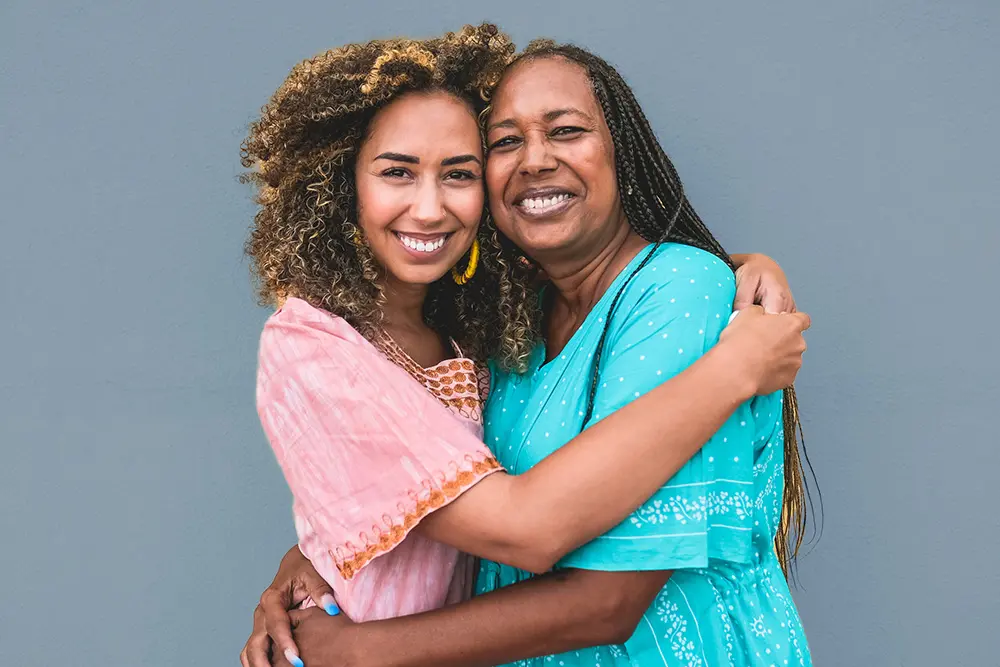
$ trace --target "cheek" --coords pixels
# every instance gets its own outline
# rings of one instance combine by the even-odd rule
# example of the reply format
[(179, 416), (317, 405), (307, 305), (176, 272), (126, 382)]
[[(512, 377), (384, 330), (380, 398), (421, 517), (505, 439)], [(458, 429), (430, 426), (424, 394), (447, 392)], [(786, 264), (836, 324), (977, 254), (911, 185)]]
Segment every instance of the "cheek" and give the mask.
[(617, 174), (613, 154), (601, 146), (594, 146), (585, 156), (581, 156), (581, 171), (588, 184), (588, 190), (594, 194), (594, 201), (602, 210), (611, 208), (617, 195)]
[(510, 168), (506, 166), (503, 156), (488, 158), (486, 173), (487, 199), (492, 217), (498, 229), (506, 235), (510, 237), (510, 215), (504, 204), (504, 190), (508, 181)]
[(464, 228), (477, 228), (482, 216), (486, 201), (485, 194), (482, 188), (477, 185), (454, 191), (449, 196), (449, 208)]
[(400, 192), (371, 177), (363, 177), (357, 179), (357, 204), (358, 222), (361, 227), (367, 231), (373, 231), (389, 225), (406, 207), (405, 201), (400, 201)]

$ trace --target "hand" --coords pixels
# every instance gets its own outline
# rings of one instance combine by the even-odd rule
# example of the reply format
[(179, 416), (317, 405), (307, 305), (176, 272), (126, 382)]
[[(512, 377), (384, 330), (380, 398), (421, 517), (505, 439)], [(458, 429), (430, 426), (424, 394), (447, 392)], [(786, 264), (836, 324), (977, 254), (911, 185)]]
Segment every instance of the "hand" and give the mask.
[(750, 379), (757, 395), (765, 395), (791, 386), (801, 366), (806, 345), (803, 333), (812, 325), (809, 316), (803, 313), (767, 315), (761, 306), (750, 306), (734, 314), (734, 318), (720, 336), (720, 348), (725, 346), (732, 356), (734, 367), (742, 369)]
[(278, 658), (286, 654), (291, 658), (296, 658), (299, 654), (291, 632), (291, 623), (288, 612), (310, 598), (324, 609), (326, 614), (339, 613), (330, 587), (316, 571), (297, 546), (293, 546), (285, 555), (271, 584), (261, 596), (260, 603), (255, 610), (253, 630), (240, 656), (243, 667), (272, 667), (271, 656)]
[[(357, 645), (354, 637), (348, 637), (347, 632), (358, 627), (343, 614), (332, 616), (317, 608), (290, 611), (290, 615), (295, 642), (299, 649), (302, 662), (308, 667), (346, 667), (359, 664), (351, 656), (351, 649)], [(274, 663), (274, 667), (297, 667), (282, 657)]]
[(738, 256), (742, 261), (736, 271), (736, 286), (737, 290), (733, 310), (740, 310), (754, 304), (761, 305), (766, 313), (775, 313), (796, 312), (796, 305), (785, 274), (776, 261), (765, 255), (756, 254)]

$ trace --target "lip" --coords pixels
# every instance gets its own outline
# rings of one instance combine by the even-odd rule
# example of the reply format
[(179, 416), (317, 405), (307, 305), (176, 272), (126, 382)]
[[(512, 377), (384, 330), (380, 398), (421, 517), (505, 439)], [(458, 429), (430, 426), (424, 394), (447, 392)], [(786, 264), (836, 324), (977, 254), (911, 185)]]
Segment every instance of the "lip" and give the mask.
[(575, 197), (577, 194), (568, 188), (557, 186), (548, 186), (544, 187), (529, 188), (521, 191), (512, 199), (515, 206), (519, 206), (525, 199), (543, 197), (548, 197), (563, 194), (568, 194)]
[[(532, 188), (519, 192), (513, 200), (513, 206), (521, 216), (537, 220), (555, 217), (561, 215), (577, 201), (578, 195), (567, 188), (555, 186)], [(565, 200), (555, 205), (542, 209), (525, 207), (522, 203), (527, 199), (551, 197), (559, 195), (569, 195)]]
[[(435, 260), (444, 250), (448, 245), (450, 240), (454, 232), (448, 232), (432, 234), (411, 232), (401, 232), (393, 230), (392, 234), (401, 248), (414, 259), (419, 261), (426, 262)], [(444, 240), (440, 247), (430, 252), (414, 249), (405, 244), (400, 236), (401, 234), (410, 238), (423, 241), (431, 241), (443, 238)]]

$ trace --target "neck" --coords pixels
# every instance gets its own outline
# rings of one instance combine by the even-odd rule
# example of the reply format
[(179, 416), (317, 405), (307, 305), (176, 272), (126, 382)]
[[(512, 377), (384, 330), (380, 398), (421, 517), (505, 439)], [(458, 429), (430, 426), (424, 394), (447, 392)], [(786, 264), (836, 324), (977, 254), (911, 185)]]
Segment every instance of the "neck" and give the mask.
[(590, 311), (618, 275), (647, 243), (633, 231), (626, 221), (618, 227), (610, 240), (596, 244), (596, 249), (593, 253), (581, 255), (569, 260), (542, 267), (557, 290), (555, 297), (560, 306), (574, 316), (584, 315)]
[(384, 326), (387, 330), (400, 329), (405, 329), (409, 330), (426, 328), (423, 315), (423, 308), (429, 289), (428, 285), (401, 282), (390, 276), (384, 279), (383, 283), (385, 302), (383, 310)]

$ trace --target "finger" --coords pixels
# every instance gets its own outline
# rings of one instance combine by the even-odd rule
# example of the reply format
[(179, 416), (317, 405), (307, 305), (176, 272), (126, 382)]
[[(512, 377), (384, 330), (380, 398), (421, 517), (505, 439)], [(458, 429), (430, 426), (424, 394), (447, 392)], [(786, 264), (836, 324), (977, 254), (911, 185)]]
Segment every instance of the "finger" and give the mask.
[(756, 297), (759, 285), (759, 279), (748, 279), (740, 280), (738, 275), (737, 284), (737, 289), (733, 306), (734, 310), (742, 310), (754, 304), (756, 300)]
[(788, 315), (797, 319), (800, 331), (804, 331), (808, 330), (811, 326), (811, 319), (809, 315), (803, 312), (795, 312)]
[(241, 654), (241, 662), (244, 667), (270, 667), (269, 656), (271, 641), (266, 632), (263, 609), (259, 605), (254, 609), (253, 620), (253, 630)]
[(253, 637), (249, 640), (245, 649), (245, 659), (244, 667), (271, 667), (271, 662), (269, 657), (271, 641), (267, 635), (263, 635), (258, 637)]
[(761, 300), (761, 304), (765, 313), (771, 314), (789, 312), (787, 294), (778, 290), (765, 290)]
[(756, 299), (755, 296), (760, 284), (760, 274), (755, 272), (749, 271), (749, 267), (744, 265), (737, 268), (735, 272), (735, 282), (736, 292), (733, 306), (735, 310), (740, 310), (754, 303)]
[(301, 667), (301, 661), (298, 657), (299, 653), (291, 632), (291, 622), (281, 592), (275, 589), (269, 589), (261, 596), (261, 607), (263, 611), (265, 627), (267, 632), (275, 646), (277, 654), (284, 655), (294, 667)]
[(340, 614), (340, 609), (336, 602), (332, 589), (326, 581), (310, 571), (310, 575), (303, 582), (309, 594), (313, 601), (326, 611), (327, 615), (334, 616)]
[(288, 660), (285, 656), (280, 654), (276, 654), (269, 665), (269, 667), (295, 667), (295, 665)]
[(292, 667), (304, 667), (304, 663), (298, 655), (290, 649), (286, 649), (281, 656), (283, 660), (279, 660), (279, 664), (286, 662)]

